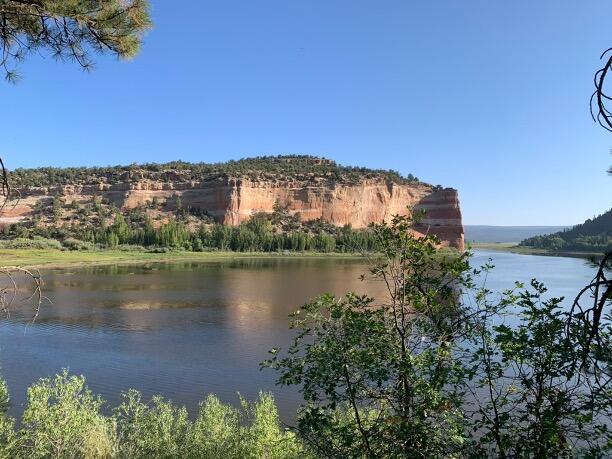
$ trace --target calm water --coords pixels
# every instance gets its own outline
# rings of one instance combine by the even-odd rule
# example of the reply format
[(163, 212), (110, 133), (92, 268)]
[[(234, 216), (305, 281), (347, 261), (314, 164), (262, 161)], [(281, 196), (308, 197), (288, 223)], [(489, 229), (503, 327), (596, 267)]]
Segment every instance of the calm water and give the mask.
[[(381, 284), (360, 282), (358, 278), (367, 268), (363, 261), (336, 259), (240, 259), (215, 262), (159, 264), (44, 271), (45, 293), (52, 303), (44, 306), (39, 317), (33, 325), (25, 327), (26, 320), (15, 316), (0, 323), (0, 361), (13, 398), (13, 415), (19, 415), (25, 399), (25, 388), (39, 377), (54, 374), (64, 368), (87, 377), (89, 387), (113, 405), (118, 404), (120, 392), (134, 387), (145, 395), (162, 394), (194, 411), (198, 401), (211, 391), (227, 402), (238, 402), (237, 392), (252, 400), (260, 389), (274, 391), (283, 419), (290, 419), (300, 401), (297, 390), (275, 387), (275, 373), (270, 370), (259, 371), (259, 362), (267, 357), (268, 348), (288, 345), (291, 336), (287, 315), (309, 299), (323, 292), (339, 294), (350, 291), (376, 296), (382, 292)], [(545, 257), (481, 251), (474, 254), (474, 267), (492, 257), (497, 268), (489, 275), (488, 287), (495, 290), (511, 287), (515, 280), (528, 281), (533, 276), (546, 283), (552, 295), (572, 297), (594, 275), (594, 268), (581, 259)]]

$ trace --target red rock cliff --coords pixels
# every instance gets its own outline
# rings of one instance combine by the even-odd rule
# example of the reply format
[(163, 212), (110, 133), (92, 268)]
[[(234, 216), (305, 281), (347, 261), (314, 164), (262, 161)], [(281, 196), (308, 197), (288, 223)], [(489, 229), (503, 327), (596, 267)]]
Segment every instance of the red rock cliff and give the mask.
[(418, 183), (400, 184), (382, 180), (363, 180), (354, 184), (341, 184), (331, 185), (326, 182), (275, 182), (230, 179), (201, 182), (157, 182), (142, 180), (111, 185), (105, 184), (96, 185), (66, 186), (59, 188), (24, 188), (20, 190), (21, 202), (1, 219), (8, 223), (31, 213), (35, 203), (43, 197), (59, 194), (69, 197), (78, 198), (98, 195), (113, 201), (120, 209), (128, 210), (157, 198), (163, 200), (180, 196), (184, 206), (206, 210), (209, 215), (226, 224), (236, 225), (246, 220), (255, 212), (271, 212), (276, 201), (293, 213), (299, 212), (303, 221), (321, 218), (336, 225), (350, 224), (355, 228), (362, 228), (373, 222), (382, 222), (397, 214), (406, 215), (409, 207), (425, 210), (426, 217), (416, 230), (422, 233), (432, 233), (440, 237), (444, 244), (463, 250), (464, 246), (463, 228), (457, 191), (453, 189), (441, 189)]
[(388, 221), (394, 214), (407, 215), (409, 206), (426, 212), (426, 217), (418, 227), (419, 232), (430, 232), (439, 236), (446, 244), (463, 250), (464, 245), (462, 221), (457, 191), (453, 189), (434, 189), (423, 184), (399, 185), (391, 182), (367, 181), (355, 185), (319, 186), (306, 186), (295, 183), (270, 184), (245, 181), (232, 182), (227, 206), (219, 217), (226, 223), (237, 224), (246, 219), (255, 211), (271, 212), (276, 200), (294, 214), (299, 212), (303, 220), (321, 218), (336, 225), (350, 224), (355, 228), (362, 228), (373, 222)]

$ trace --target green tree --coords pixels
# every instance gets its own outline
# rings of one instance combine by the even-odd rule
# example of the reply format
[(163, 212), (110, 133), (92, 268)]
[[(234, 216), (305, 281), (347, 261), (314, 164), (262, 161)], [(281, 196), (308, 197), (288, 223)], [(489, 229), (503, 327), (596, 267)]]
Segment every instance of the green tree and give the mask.
[[(576, 330), (576, 323), (572, 322), (566, 308), (562, 306), (562, 298), (545, 298), (546, 288), (534, 279), (527, 290), (505, 292), (501, 302), (487, 304), (480, 311), (478, 333), (473, 335), (471, 342), (478, 350), (469, 352), (475, 365), (472, 375), (473, 392), (481, 395), (475, 399), (476, 412), (470, 413), (472, 430), (480, 432), (474, 452), (483, 457), (493, 451), (500, 457), (572, 457), (577, 456), (600, 457), (610, 453), (610, 435), (606, 423), (612, 401), (609, 393), (601, 392), (591, 369), (577, 365), (575, 349), (578, 343), (567, 333), (568, 329)], [(609, 351), (604, 352), (600, 349), (596, 358), (600, 362), (610, 362)], [(601, 329), (601, 336), (606, 342), (610, 342), (610, 329)], [(604, 380), (611, 381), (607, 375)]]
[(289, 213), (286, 207), (283, 207), (280, 203), (280, 201), (277, 197), (273, 205), (272, 219), (272, 223), (276, 226), (281, 226), (285, 224), (289, 218)]
[(116, 213), (114, 223), (108, 229), (109, 233), (114, 233), (119, 244), (128, 244), (132, 242), (133, 233), (130, 226), (123, 215), (119, 213)]
[(279, 384), (300, 386), (305, 402), (297, 414), (298, 432), (324, 457), (518, 457), (609, 457), (612, 445), (609, 421), (612, 410), (612, 397), (610, 392), (612, 356), (612, 315), (601, 312), (612, 303), (612, 294), (597, 295), (597, 288), (606, 283), (604, 260), (591, 287), (594, 291), (595, 304), (591, 309), (575, 304), (571, 311), (562, 306), (562, 298), (545, 298), (546, 287), (534, 280), (527, 291), (519, 283), (515, 289), (494, 294), (484, 286), (476, 288), (475, 278), (485, 278), (492, 265), (470, 270), (468, 254), (454, 254), (439, 248), (439, 241), (432, 236), (414, 237), (409, 219), (396, 216), (390, 224), (372, 226), (382, 255), (372, 263), (371, 274), (388, 288), (387, 296), (378, 300), (350, 293), (340, 300), (327, 294), (306, 305), (292, 316), (297, 335), (285, 354), (274, 348), (271, 358), (262, 364), (279, 371)]
[(187, 212), (183, 205), (182, 199), (180, 195), (176, 195), (175, 200), (175, 217), (178, 219), (183, 219), (187, 214)]
[(15, 81), (19, 77), (14, 65), (30, 53), (46, 50), (56, 57), (75, 61), (84, 68), (88, 69), (92, 67), (91, 52), (109, 52), (123, 58), (130, 58), (136, 55), (140, 48), (143, 33), (151, 26), (147, 0), (38, 0), (34, 1), (0, 0), (0, 13), (3, 22), (0, 31), (0, 42), (2, 49), (0, 64), (5, 71), (6, 80)]
[(63, 212), (63, 204), (64, 204), (63, 200), (59, 196), (55, 196), (52, 201), (52, 211), (53, 221), (58, 222), (62, 216)]
[(437, 251), (438, 240), (432, 235), (419, 239), (410, 231), (411, 222), (405, 217), (396, 216), (390, 224), (373, 225), (372, 231), (379, 239), (382, 255), (371, 268), (371, 275), (388, 286), (388, 296), (379, 303), (368, 297), (351, 294), (340, 300), (325, 294), (293, 315), (293, 327), (297, 329), (297, 336), (285, 357), (275, 349), (271, 359), (263, 364), (279, 370), (279, 384), (300, 384), (306, 403), (298, 413), (298, 430), (326, 456), (339, 457), (444, 457), (458, 453), (465, 440), (459, 387), (455, 383), (461, 380), (461, 364), (453, 355), (454, 343), (463, 330), (461, 319), (463, 308), (456, 289), (469, 285), (468, 264), (464, 256), (442, 256)]
[(214, 247), (223, 250), (228, 250), (232, 236), (231, 228), (226, 225), (218, 224), (214, 224), (211, 231), (211, 239)]

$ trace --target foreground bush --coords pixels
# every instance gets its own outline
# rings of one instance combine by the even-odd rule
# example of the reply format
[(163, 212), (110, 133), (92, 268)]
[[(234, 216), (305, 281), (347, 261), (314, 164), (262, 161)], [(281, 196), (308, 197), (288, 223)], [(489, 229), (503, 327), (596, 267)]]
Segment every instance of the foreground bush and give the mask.
[(143, 401), (140, 393), (132, 390), (125, 394), (123, 403), (110, 415), (103, 414), (104, 401), (88, 389), (83, 376), (73, 376), (65, 372), (52, 378), (41, 379), (28, 390), (27, 403), (19, 429), (15, 429), (15, 421), (7, 416), (8, 394), (5, 382), (0, 383), (0, 457), (13, 458), (219, 458), (290, 458), (307, 457), (306, 452), (293, 434), (281, 428), (275, 403), (271, 395), (262, 393), (254, 404), (242, 400), (240, 409), (222, 403), (214, 396), (210, 395), (201, 404), (195, 421), (190, 420), (185, 407), (178, 407), (161, 397), (154, 397), (150, 403)]
[(272, 357), (262, 365), (278, 370), (280, 384), (299, 387), (305, 401), (297, 415), (299, 435), (322, 457), (360, 458), (503, 458), (612, 457), (612, 314), (612, 283), (607, 274), (612, 271), (612, 253), (602, 261), (594, 281), (579, 294), (572, 308), (564, 307), (562, 298), (547, 297), (545, 287), (534, 279), (528, 288), (521, 284), (496, 295), (477, 283), (484, 282), (491, 264), (476, 270), (469, 268), (469, 253), (461, 256), (440, 253), (438, 239), (432, 236), (416, 237), (411, 231), (411, 222), (405, 217), (395, 217), (390, 224), (373, 225), (372, 232), (379, 238), (380, 258), (373, 263), (369, 274), (388, 288), (385, 296), (375, 299), (350, 293), (341, 299), (326, 294), (307, 304), (292, 316), (296, 336), (286, 351), (272, 350)]

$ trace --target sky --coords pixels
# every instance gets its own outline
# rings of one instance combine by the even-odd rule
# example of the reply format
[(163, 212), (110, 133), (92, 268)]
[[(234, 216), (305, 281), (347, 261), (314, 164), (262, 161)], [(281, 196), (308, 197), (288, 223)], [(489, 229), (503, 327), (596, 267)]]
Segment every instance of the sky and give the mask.
[(23, 78), (17, 85), (0, 82), (0, 153), (9, 167), (110, 165), (178, 160), (216, 162), (258, 155), (308, 154), (330, 158), (342, 164), (390, 169), (413, 174), (426, 182), (458, 188), (465, 224), (514, 225), (572, 225), (612, 207), (612, 178), (605, 173), (612, 162), (612, 135), (596, 125), (590, 117), (588, 105), (601, 52), (612, 45), (609, 23), (612, 5), (608, 0), (573, 1), (567, 0), (429, 0), (265, 0), (183, 1), (151, 0), (154, 28), (147, 34), (140, 55), (127, 63), (110, 56), (96, 56), (96, 68), (88, 74), (72, 63), (59, 63), (47, 55), (32, 55), (19, 67)]

